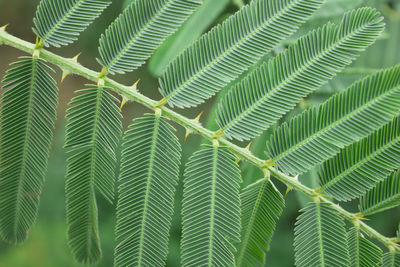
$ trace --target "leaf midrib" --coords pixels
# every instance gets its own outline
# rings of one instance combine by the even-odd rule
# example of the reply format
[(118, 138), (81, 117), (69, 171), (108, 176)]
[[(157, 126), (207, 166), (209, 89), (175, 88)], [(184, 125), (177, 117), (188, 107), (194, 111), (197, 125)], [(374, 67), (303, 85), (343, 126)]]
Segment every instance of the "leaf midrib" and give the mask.
[[(133, 43), (134, 43), (141, 38), (144, 32), (147, 32), (147, 29), (151, 27), (151, 26), (160, 16), (160, 14), (164, 13), (165, 10), (167, 10), (174, 0), (170, 1), (168, 1), (163, 7), (159, 9), (159, 11), (154, 14), (145, 25), (146, 26), (141, 27), (139, 31), (135, 34), (133, 36), (120, 51), (120, 52), (115, 55), (113, 60), (112, 60), (105, 66), (107, 70), (115, 71), (114, 66), (115, 64), (119, 62), (120, 58), (125, 56), (126, 55), (126, 51), (129, 50)], [(136, 6), (134, 7), (136, 8), (138, 4), (134, 3), (132, 4)], [(134, 66), (129, 64), (129, 68)], [(126, 12), (129, 12), (128, 8)], [(126, 69), (125, 71), (122, 72), (126, 72)]]
[(16, 205), (15, 210), (15, 218), (13, 226), (13, 235), (17, 240), (17, 231), (19, 220), (18, 219), (21, 208), (20, 206), (21, 202), (21, 195), (23, 183), (22, 177), (25, 176), (27, 156), (28, 144), (28, 140), (30, 136), (31, 131), (30, 131), (32, 123), (31, 121), (32, 117), (33, 109), (32, 111), (34, 92), (35, 94), (35, 87), (37, 78), (36, 75), (38, 60), (40, 60), (36, 58), (32, 58), (31, 82), (29, 88), (30, 92), (29, 95), (29, 99), (27, 111), (27, 121), (25, 129), (25, 133), (21, 165), (21, 169), (20, 173), (18, 177), (20, 178), (18, 182), (17, 193)]
[(209, 239), (208, 260), (208, 266), (213, 266), (213, 255), (214, 239), (215, 239), (214, 235), (215, 225), (214, 227), (215, 221), (214, 222), (215, 210), (215, 199), (217, 179), (218, 157), (218, 148), (217, 146), (213, 146), (212, 170), (211, 177), (211, 190), (210, 221)]
[[(361, 105), (343, 117), (321, 129), (295, 145), (281, 153), (278, 156), (274, 157), (275, 162), (276, 161), (280, 160), (298, 149), (302, 146), (311, 141), (317, 138), (338, 125), (341, 124), (347, 120), (354, 115), (360, 113), (364, 110), (366, 110), (373, 105), (389, 95), (393, 94), (393, 92), (400, 89), (400, 86), (395, 86), (397, 87), (392, 88), (383, 94), (380, 95), (371, 99), (368, 102)], [(320, 110), (317, 111), (320, 112)]]
[(336, 183), (345, 178), (351, 173), (355, 170), (370, 162), (376, 157), (384, 153), (394, 145), (398, 142), (400, 141), (400, 134), (392, 140), (380, 147), (372, 153), (371, 153), (364, 157), (359, 161), (354, 163), (350, 168), (348, 168), (332, 179), (321, 187), (325, 190)]
[[(287, 10), (298, 4), (302, 0), (292, 1), (294, 2), (284, 8), (274, 16), (269, 19), (264, 23), (261, 23), (258, 28), (246, 35), (244, 35), (242, 39), (235, 43), (235, 45), (228, 48), (226, 51), (215, 58), (193, 75), (187, 80), (183, 83), (177, 88), (168, 94), (165, 98), (171, 99), (177, 94), (181, 92), (187, 85), (191, 83), (204, 73), (205, 73), (211, 68), (227, 57), (231, 54), (231, 52), (235, 50), (239, 47), (249, 39), (250, 39), (255, 35), (259, 33), (263, 28), (275, 21), (283, 15), (281, 14), (286, 14)], [(249, 9), (252, 7), (250, 5), (243, 7)], [(221, 29), (225, 24), (221, 24)], [(263, 53), (267, 54), (268, 50)], [(189, 105), (189, 107), (191, 106), (193, 105)]]
[(371, 215), (385, 210), (390, 208), (386, 205), (389, 203), (396, 202), (396, 201), (400, 203), (400, 192), (393, 192), (393, 195), (386, 197), (388, 196), (383, 196), (386, 198), (382, 199), (379, 199), (379, 202), (361, 211), (362, 214), (366, 216), (367, 215)]
[(242, 263), (244, 259), (244, 255), (246, 250), (247, 250), (247, 245), (250, 239), (250, 233), (252, 232), (254, 225), (254, 221), (256, 220), (256, 216), (258, 213), (258, 209), (261, 203), (262, 197), (264, 195), (264, 191), (266, 187), (269, 180), (266, 179), (263, 183), (258, 193), (258, 194), (255, 205), (254, 206), (248, 226), (244, 236), (245, 237), (242, 243), (237, 262), (237, 266), (242, 266)]
[(85, 1), (86, 0), (78, 0), (63, 17), (59, 19), (57, 23), (49, 30), (48, 29), (48, 33), (43, 36), (43, 41), (45, 41), (49, 38), (51, 38), (51, 36), (53, 33), (55, 31), (63, 24), (66, 19), (70, 17), (70, 16), (81, 4), (81, 3)]
[[(251, 105), (246, 109), (242, 112), (236, 116), (227, 124), (223, 128), (223, 130), (229, 133), (229, 129), (237, 124), (239, 124), (243, 117), (247, 117), (249, 113), (251, 113), (260, 106), (264, 104), (268, 99), (272, 98), (275, 93), (285, 88), (288, 83), (292, 81), (298, 77), (304, 72), (308, 70), (314, 66), (319, 60), (327, 55), (329, 55), (331, 51), (335, 50), (340, 45), (347, 42), (348, 38), (349, 39), (363, 30), (371, 24), (375, 23), (375, 19), (374, 21), (362, 26), (356, 30), (342, 38), (338, 40), (331, 46), (327, 49), (320, 52), (316, 57), (312, 58), (298, 69), (290, 75), (284, 80), (276, 87), (271, 90), (264, 96)], [(268, 68), (268, 64), (260, 67), (260, 68)], [(275, 161), (279, 160), (282, 156), (281, 155), (278, 159), (274, 157)], [(335, 30), (341, 26), (339, 25), (335, 26)], [(258, 71), (255, 69), (254, 73)], [(233, 94), (234, 92), (230, 93)]]
[(315, 206), (316, 214), (317, 226), (318, 238), (320, 261), (321, 261), (320, 263), (322, 267), (325, 266), (324, 251), (323, 247), (324, 245), (322, 233), (322, 226), (321, 209), (321, 205), (320, 203), (316, 203)]
[[(94, 129), (92, 138), (91, 142), (93, 146), (91, 151), (90, 172), (89, 183), (90, 181), (89, 188), (90, 186), (89, 199), (90, 203), (87, 205), (89, 214), (88, 218), (92, 218), (92, 223), (88, 223), (87, 232), (87, 236), (90, 237), (93, 230), (97, 228), (97, 212), (95, 212), (95, 207), (96, 203), (94, 191), (94, 187), (95, 179), (94, 172), (96, 164), (97, 147), (98, 145), (97, 141), (97, 137), (99, 129), (98, 128), (99, 118), (101, 110), (101, 105), (103, 94), (103, 88), (99, 86), (97, 89), (96, 100), (96, 105), (94, 117), (93, 129)], [(86, 248), (87, 256), (89, 257), (92, 244), (91, 238), (87, 238), (86, 243), (87, 244)]]
[(148, 214), (149, 198), (151, 187), (153, 175), (153, 168), (155, 155), (155, 151), (157, 147), (158, 139), (158, 135), (161, 117), (159, 115), (155, 115), (154, 126), (152, 137), (152, 141), (150, 151), (149, 163), (147, 175), (146, 180), (147, 181), (146, 186), (145, 192), (144, 203), (141, 226), (139, 231), (140, 235), (138, 250), (138, 256), (137, 265), (140, 266), (145, 265), (145, 263), (142, 263), (143, 259), (144, 247), (144, 231), (147, 224), (146, 223)]

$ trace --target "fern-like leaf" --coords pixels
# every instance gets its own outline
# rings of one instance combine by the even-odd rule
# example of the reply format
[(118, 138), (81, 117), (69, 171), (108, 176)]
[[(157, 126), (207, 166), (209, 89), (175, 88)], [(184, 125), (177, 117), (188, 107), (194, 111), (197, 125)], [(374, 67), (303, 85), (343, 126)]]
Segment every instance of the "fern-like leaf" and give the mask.
[(384, 267), (400, 267), (400, 253), (395, 251), (391, 251), (393, 252), (388, 252), (384, 254), (383, 258), (383, 262), (381, 266)]
[(382, 261), (382, 250), (377, 246), (362, 236), (358, 229), (352, 227), (348, 234), (348, 243), (350, 258), (350, 267), (375, 267), (379, 265)]
[(159, 115), (147, 115), (142, 118), (136, 119), (125, 134), (122, 154), (118, 204), (117, 209), (117, 221), (116, 230), (117, 246), (115, 250), (115, 266), (163, 266), (167, 255), (169, 231), (172, 218), (175, 188), (178, 182), (181, 149), (179, 141), (173, 133), (173, 128)]
[(36, 58), (23, 57), (20, 61), (13, 63), (12, 68), (8, 70), (3, 82), (6, 83), (1, 101), (0, 126), (0, 237), (4, 240), (14, 244), (25, 240), (36, 217), (43, 183), (47, 166), (50, 145), (52, 140), (57, 101), (58, 90), (55, 82), (49, 74), (50, 69), (43, 60)]
[(240, 208), (239, 183), (241, 180), (239, 169), (236, 163), (233, 155), (224, 148), (216, 146), (205, 146), (200, 150), (195, 152), (188, 162), (185, 173), (182, 215), (183, 229), (181, 249), (182, 266), (234, 266), (235, 262), (234, 256), (235, 246), (231, 243), (240, 241)]
[(337, 267), (349, 266), (349, 256), (347, 248), (347, 235), (343, 218), (339, 216), (333, 208), (329, 204), (323, 203), (311, 203), (301, 211), (303, 212), (297, 219), (295, 229), (295, 239), (294, 243), (295, 249), (295, 260), (296, 266), (318, 267), (322, 266)]
[(348, 65), (365, 49), (372, 44), (384, 29), (383, 19), (376, 10), (369, 8), (363, 8), (346, 14), (339, 26), (330, 23), (312, 32), (300, 39), (285, 51), (249, 74), (242, 82), (238, 83), (220, 103), (217, 115), (217, 121), (220, 127), (228, 138), (234, 138), (240, 140), (249, 140), (261, 134), (305, 97), (323, 84)]
[(273, 159), (281, 170), (292, 175), (302, 173), (332, 157), (340, 151), (340, 149), (366, 136), (394, 118), (400, 108), (400, 65), (393, 68), (379, 72), (355, 83), (346, 90), (333, 96), (320, 106), (305, 111), (284, 124), (273, 133), (267, 145), (266, 154)]
[(275, 230), (276, 222), (281, 214), (284, 206), (284, 200), (281, 194), (269, 180), (263, 179), (246, 187), (241, 193), (242, 215), (242, 234), (241, 240), (236, 257), (236, 266), (265, 266), (265, 255), (269, 248), (270, 241)]
[(88, 27), (103, 11), (111, 2), (104, 0), (42, 0), (39, 5), (34, 20), (35, 27), (33, 30), (36, 35), (39, 36), (46, 46), (52, 45), (58, 47), (72, 43), (77, 40), (78, 35)]
[(70, 103), (71, 107), (67, 110), (67, 119), (65, 147), (69, 149), (69, 154), (67, 170), (66, 195), (66, 207), (69, 245), (76, 259), (80, 262), (88, 264), (93, 264), (101, 258), (101, 251), (98, 231), (97, 208), (95, 193), (95, 187), (108, 201), (113, 202), (114, 180), (116, 159), (115, 152), (121, 133), (120, 110), (113, 101), (118, 101), (106, 90), (109, 89), (101, 86), (88, 85), (89, 88), (78, 91), (79, 95), (73, 98)]
[(363, 215), (369, 215), (389, 209), (400, 206), (400, 170), (393, 173), (382, 181), (377, 184), (374, 188), (370, 190), (364, 195), (360, 199), (360, 204), (359, 209)]
[(333, 158), (325, 162), (321, 169), (320, 179), (322, 190), (339, 200), (346, 201), (357, 197), (363, 194), (369, 189), (375, 186), (377, 182), (381, 181), (392, 172), (400, 167), (400, 115), (392, 121), (371, 135), (348, 147), (343, 150)]
[(219, 25), (215, 27), (182, 53), (169, 65), (160, 81), (160, 92), (167, 99), (170, 106), (187, 107), (192, 107), (202, 103), (224, 87), (275, 47), (281, 41), (296, 31), (301, 24), (305, 22), (318, 7), (322, 4), (323, 0), (255, 0)]
[(161, 44), (167, 37), (176, 31), (179, 27), (189, 16), (201, 2), (201, 0), (136, 0), (129, 6), (124, 11), (106, 31), (101, 37), (99, 49), (100, 56), (99, 63), (107, 69), (111, 73), (125, 73), (136, 69), (142, 65)]

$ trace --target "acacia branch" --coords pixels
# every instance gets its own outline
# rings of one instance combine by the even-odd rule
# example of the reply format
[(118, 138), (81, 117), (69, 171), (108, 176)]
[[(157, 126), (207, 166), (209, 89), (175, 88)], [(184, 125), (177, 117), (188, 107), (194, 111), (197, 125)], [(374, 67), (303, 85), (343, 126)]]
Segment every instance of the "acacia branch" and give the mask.
[[(198, 122), (188, 118), (164, 106), (159, 106), (159, 102), (145, 96), (130, 87), (119, 83), (107, 77), (104, 77), (104, 85), (109, 87), (127, 99), (135, 101), (153, 110), (160, 108), (163, 116), (179, 124), (194, 133), (196, 133), (211, 141), (216, 139), (221, 144), (225, 146), (233, 153), (240, 158), (246, 160), (256, 166), (265, 171), (269, 171), (273, 176), (289, 187), (299, 191), (310, 197), (314, 201), (324, 202), (329, 204), (342, 216), (347, 220), (359, 227), (372, 238), (374, 238), (383, 244), (391, 250), (396, 250), (400, 253), (400, 248), (398, 244), (391, 239), (377, 232), (376, 230), (364, 223), (360, 217), (343, 209), (342, 207), (334, 203), (314, 190), (302, 184), (298, 180), (283, 173), (268, 164), (270, 161), (263, 160), (255, 156), (249, 150), (239, 147), (216, 133), (205, 128)], [(45, 49), (41, 49), (40, 53), (40, 57), (70, 73), (74, 73), (94, 82), (98, 82), (101, 73), (94, 71), (83, 66), (71, 58), (65, 58), (57, 55)], [(0, 44), (4, 44), (13, 47), (30, 54), (34, 52), (36, 45), (7, 33), (4, 28), (0, 28)]]

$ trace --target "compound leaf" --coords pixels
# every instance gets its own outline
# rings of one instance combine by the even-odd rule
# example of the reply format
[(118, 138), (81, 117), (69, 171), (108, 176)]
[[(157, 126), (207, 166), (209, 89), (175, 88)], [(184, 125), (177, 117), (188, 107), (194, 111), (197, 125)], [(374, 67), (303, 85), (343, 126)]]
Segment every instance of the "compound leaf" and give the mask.
[(73, 98), (69, 104), (71, 106), (67, 111), (67, 119), (65, 143), (69, 155), (67, 168), (66, 195), (66, 209), (69, 245), (77, 261), (87, 264), (95, 264), (101, 257), (101, 252), (98, 228), (98, 213), (95, 192), (95, 187), (108, 202), (113, 202), (114, 192), (114, 181), (116, 161), (115, 150), (119, 142), (121, 131), (121, 117), (119, 109), (114, 102), (118, 100), (109, 93), (107, 87), (88, 85), (87, 89), (79, 90), (80, 95)]
[(253, 71), (241, 82), (235, 85), (229, 93), (219, 104), (217, 116), (217, 121), (226, 136), (231, 139), (248, 140), (259, 135), (289, 111), (306, 96), (319, 87), (348, 65), (364, 50), (376, 40), (384, 28), (383, 19), (376, 10), (369, 8), (362, 8), (345, 14), (339, 26), (329, 23), (301, 38), (285, 51)]
[(116, 233), (117, 245), (115, 249), (115, 266), (163, 266), (167, 257), (169, 231), (171, 224), (173, 212), (175, 189), (178, 183), (181, 149), (179, 141), (173, 132), (173, 128), (159, 115), (153, 115), (147, 114), (146, 116), (135, 120), (126, 133), (124, 137), (121, 165), (121, 171), (119, 179), (119, 198), (117, 208), (117, 218)]
[(359, 209), (363, 215), (369, 215), (389, 209), (400, 205), (400, 170), (391, 174), (386, 178), (382, 181), (377, 184), (374, 188), (370, 190), (364, 195), (360, 199), (360, 204)]
[(348, 242), (350, 258), (350, 267), (374, 267), (379, 265), (382, 261), (382, 250), (377, 246), (362, 236), (362, 234), (354, 227), (348, 232)]
[(381, 127), (395, 117), (400, 107), (400, 64), (390, 69), (381, 71), (353, 84), (346, 90), (333, 96), (321, 105), (307, 110), (285, 123), (272, 134), (268, 143), (266, 154), (271, 157), (281, 170), (293, 175), (302, 173), (332, 157), (340, 151), (340, 149), (368, 135)]
[(373, 188), (377, 183), (385, 178), (392, 172), (400, 167), (400, 115), (392, 121), (371, 135), (347, 147), (334, 157), (323, 164), (321, 169), (320, 180), (323, 191), (337, 199), (344, 201), (356, 198), (363, 194), (369, 189)]
[(111, 2), (104, 0), (42, 0), (39, 5), (34, 20), (35, 27), (33, 30), (36, 35), (39, 36), (46, 46), (52, 45), (58, 47), (72, 43), (77, 40), (78, 35), (87, 28), (91, 24), (94, 19), (98, 17)]
[(54, 79), (50, 76), (49, 71), (54, 71), (47, 66), (43, 60), (36, 58), (22, 57), (20, 61), (13, 63), (12, 68), (8, 70), (3, 82), (5, 82), (3, 95), (1, 99), (0, 126), (0, 237), (4, 240), (11, 243), (18, 243), (23, 241), (27, 238), (29, 231), (37, 216), (39, 201), (46, 172), (50, 145), (52, 140), (58, 95), (58, 90)]
[(240, 239), (240, 209), (239, 182), (241, 181), (240, 172), (233, 155), (224, 148), (216, 146), (211, 146), (205, 145), (202, 149), (194, 153), (187, 164), (185, 171), (182, 216), (183, 228), (182, 232), (181, 255), (181, 264), (184, 266), (234, 266), (235, 260), (234, 258), (235, 248), (232, 242), (238, 242)]
[(262, 179), (244, 188), (241, 194), (242, 214), (242, 229), (241, 240), (236, 257), (236, 266), (265, 266), (265, 260), (266, 252), (269, 248), (269, 244), (275, 230), (276, 222), (281, 214), (284, 206), (284, 199), (280, 193), (268, 179)]
[(142, 65), (161, 44), (167, 37), (176, 31), (179, 26), (183, 23), (201, 2), (201, 0), (136, 0), (124, 10), (122, 14), (115, 20), (101, 37), (99, 49), (100, 56), (99, 63), (107, 69), (111, 73), (123, 73), (133, 71)]
[(295, 225), (295, 239), (294, 243), (295, 249), (295, 260), (296, 266), (318, 267), (325, 266), (334, 267), (349, 266), (349, 256), (347, 246), (347, 236), (343, 219), (328, 203), (311, 203), (302, 210), (302, 214), (298, 218)]
[(189, 47), (174, 60), (169, 65), (160, 80), (160, 92), (167, 99), (170, 106), (185, 107), (192, 107), (202, 103), (224, 87), (270, 51), (284, 39), (296, 31), (301, 24), (305, 22), (318, 7), (322, 4), (323, 0), (254, 0), (235, 14), (203, 36)]

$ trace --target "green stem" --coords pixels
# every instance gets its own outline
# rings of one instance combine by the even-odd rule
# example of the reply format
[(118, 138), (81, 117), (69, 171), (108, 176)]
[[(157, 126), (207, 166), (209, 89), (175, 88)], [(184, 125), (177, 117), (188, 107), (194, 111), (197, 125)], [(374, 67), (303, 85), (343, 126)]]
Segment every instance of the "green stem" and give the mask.
[[(272, 167), (266, 167), (266, 161), (255, 156), (249, 151), (234, 144), (223, 137), (214, 138), (216, 133), (205, 128), (199, 123), (179, 114), (172, 110), (164, 106), (160, 107), (157, 106), (158, 102), (143, 95), (136, 91), (131, 90), (131, 87), (123, 85), (107, 77), (103, 77), (105, 85), (124, 96), (129, 100), (135, 101), (153, 110), (160, 108), (163, 116), (177, 123), (209, 140), (217, 139), (220, 144), (225, 146), (238, 157), (248, 161), (261, 169), (269, 171), (273, 176), (291, 188), (298, 190), (314, 200), (330, 204), (340, 215), (354, 224), (359, 226), (365, 233), (379, 241), (389, 248), (395, 249), (400, 252), (400, 247), (389, 238), (384, 236), (366, 224), (355, 214), (351, 213), (319, 194), (314, 190), (302, 184), (294, 178), (287, 175)], [(65, 58), (41, 48), (40, 57), (56, 65), (62, 69), (86, 78), (97, 83), (100, 73), (89, 69), (69, 58)], [(0, 44), (4, 44), (18, 49), (31, 54), (34, 53), (35, 45), (9, 34), (4, 30), (0, 28)]]

